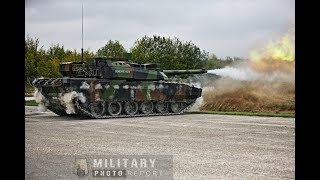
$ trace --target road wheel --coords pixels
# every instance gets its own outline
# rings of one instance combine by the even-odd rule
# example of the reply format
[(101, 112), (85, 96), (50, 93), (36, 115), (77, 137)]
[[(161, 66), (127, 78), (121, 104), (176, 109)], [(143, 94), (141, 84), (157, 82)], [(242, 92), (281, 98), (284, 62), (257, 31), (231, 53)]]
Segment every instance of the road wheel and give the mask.
[(110, 102), (108, 103), (108, 107), (107, 109), (108, 113), (112, 116), (116, 116), (120, 115), (122, 108), (121, 103), (119, 102)]
[(138, 106), (137, 102), (133, 101), (127, 101), (129, 102), (125, 102), (124, 107), (124, 112), (128, 115), (133, 115), (137, 113), (138, 111)]
[(103, 101), (98, 101), (100, 102), (95, 102), (91, 104), (90, 109), (91, 113), (98, 116), (102, 116), (104, 115), (106, 111), (105, 110), (105, 102)]
[(153, 111), (153, 107), (154, 109), (153, 103), (150, 101), (145, 101), (147, 102), (142, 102), (140, 106), (140, 109), (143, 114), (151, 114)]
[(181, 103), (177, 102), (174, 102), (170, 104), (170, 108), (173, 113), (179, 113), (181, 110)]
[(159, 113), (167, 113), (168, 111), (168, 103), (164, 102), (157, 102), (155, 106), (156, 111)]

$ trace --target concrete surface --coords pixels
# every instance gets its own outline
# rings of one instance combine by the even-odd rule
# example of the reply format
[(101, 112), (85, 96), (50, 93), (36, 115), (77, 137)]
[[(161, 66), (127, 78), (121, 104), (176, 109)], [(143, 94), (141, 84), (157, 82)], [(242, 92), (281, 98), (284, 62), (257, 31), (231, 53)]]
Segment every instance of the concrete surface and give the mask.
[(85, 119), (74, 117), (60, 117), (50, 112), (38, 113), (35, 107), (26, 107), (25, 128), (25, 145), (26, 157), (35, 157), (39, 155), (80, 155), (85, 154), (138, 155), (148, 154), (157, 155), (173, 155), (173, 167), (174, 179), (295, 179), (295, 118), (287, 118), (220, 115), (200, 114), (188, 114), (172, 116), (107, 119)]

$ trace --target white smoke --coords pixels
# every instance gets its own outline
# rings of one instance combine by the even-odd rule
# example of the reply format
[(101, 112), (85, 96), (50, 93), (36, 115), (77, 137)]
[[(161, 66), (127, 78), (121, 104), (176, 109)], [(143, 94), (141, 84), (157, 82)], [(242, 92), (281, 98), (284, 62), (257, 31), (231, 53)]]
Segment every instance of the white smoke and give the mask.
[(191, 83), (194, 87), (201, 88), (201, 86), (202, 86), (200, 82), (190, 82), (190, 85)]
[(48, 102), (42, 94), (41, 91), (38, 90), (38, 88), (35, 88), (35, 91), (33, 95), (35, 99), (35, 100), (38, 104), (38, 108), (37, 106), (38, 111), (43, 112), (45, 112), (47, 109)]
[(199, 111), (199, 109), (202, 105), (203, 101), (203, 97), (201, 96), (202, 97), (197, 98), (196, 102), (195, 102), (193, 106), (192, 104), (192, 107), (187, 110), (187, 112), (198, 111)]
[[(203, 100), (203, 96), (202, 96), (198, 98), (197, 99), (193, 106), (187, 110), (187, 112), (198, 111), (199, 111), (201, 106), (202, 106)], [(215, 88), (213, 87), (203, 87), (202, 91), (202, 95), (204, 92), (211, 91)]]
[(208, 73), (215, 74), (223, 77), (227, 77), (235, 80), (246, 81), (262, 80), (271, 82), (275, 80), (276, 79), (282, 79), (288, 81), (294, 81), (294, 77), (295, 78), (293, 73), (289, 73), (278, 71), (264, 72), (264, 73), (256, 71), (247, 66), (239, 66), (233, 67), (227, 66), (224, 68), (218, 69), (208, 70)]
[(60, 95), (59, 99), (62, 104), (65, 105), (66, 109), (66, 113), (69, 114), (75, 114), (75, 110), (73, 101), (76, 97), (77, 98), (83, 103), (85, 103), (86, 99), (84, 95), (82, 94), (84, 93), (80, 93), (73, 91), (72, 92), (66, 93), (62, 95)]
[(35, 91), (33, 95), (35, 97), (35, 101), (38, 103), (41, 103), (44, 98), (45, 98), (38, 89), (39, 88), (35, 88)]
[(235, 68), (237, 67), (232, 67), (226, 66), (225, 68), (219, 69), (208, 70), (208, 73), (219, 75), (225, 77), (229, 77), (233, 79), (240, 80), (255, 80), (260, 78), (264, 75), (253, 70), (248, 67), (241, 67)]

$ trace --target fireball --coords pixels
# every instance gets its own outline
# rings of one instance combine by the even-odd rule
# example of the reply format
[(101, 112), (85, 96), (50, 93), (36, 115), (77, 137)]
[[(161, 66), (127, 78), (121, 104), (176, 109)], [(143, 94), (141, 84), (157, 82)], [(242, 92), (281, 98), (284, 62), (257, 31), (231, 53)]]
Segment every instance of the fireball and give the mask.
[(250, 60), (249, 65), (254, 69), (260, 72), (280, 71), (289, 73), (294, 72), (295, 51), (294, 40), (294, 36), (288, 33), (275, 42), (271, 42), (273, 41), (268, 42), (265, 47), (258, 50), (255, 50), (250, 53)]

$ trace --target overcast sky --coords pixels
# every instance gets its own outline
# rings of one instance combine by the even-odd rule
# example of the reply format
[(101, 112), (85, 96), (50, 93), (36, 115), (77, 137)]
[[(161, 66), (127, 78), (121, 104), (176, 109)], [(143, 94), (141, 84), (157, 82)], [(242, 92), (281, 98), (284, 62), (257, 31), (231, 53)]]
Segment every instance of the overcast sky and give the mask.
[(232, 56), (236, 56), (247, 57), (249, 51), (253, 48), (258, 47), (270, 40), (274, 40), (279, 36), (294, 27), (295, 11), (295, 0), (195, 0), (191, 1), (185, 0), (26, 0), (25, 15), (25, 35), (34, 38), (39, 38), (41, 47), (42, 45), (46, 50), (50, 45), (59, 43), (68, 49), (81, 51), (81, 7), (83, 2), (84, 12), (84, 49), (89, 49), (94, 52), (103, 46), (109, 40), (119, 40), (128, 51), (134, 44), (135, 40), (144, 36), (158, 35), (168, 37), (176, 37), (183, 41), (191, 41), (201, 49), (215, 54), (219, 57)]

